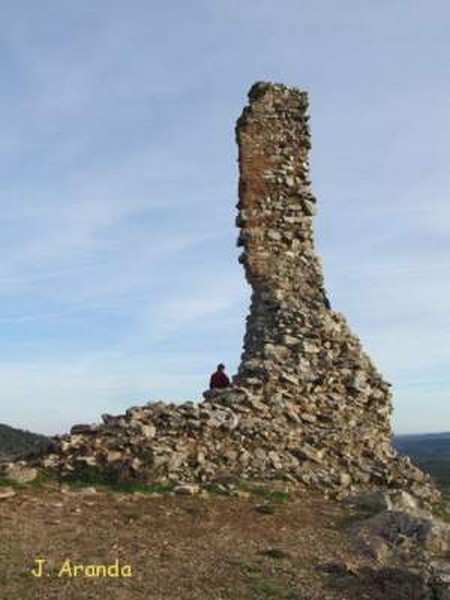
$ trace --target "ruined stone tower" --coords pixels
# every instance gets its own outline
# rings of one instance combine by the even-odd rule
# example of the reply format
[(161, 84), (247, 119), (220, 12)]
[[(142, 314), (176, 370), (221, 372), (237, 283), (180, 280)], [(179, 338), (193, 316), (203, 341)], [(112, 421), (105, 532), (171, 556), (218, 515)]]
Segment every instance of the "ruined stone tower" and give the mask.
[(237, 123), (236, 134), (239, 151), (240, 182), (237, 224), (241, 231), (238, 242), (243, 249), (240, 259), (252, 291), (250, 313), (248, 317), (241, 363), (235, 382), (269, 403), (288, 403), (292, 409), (291, 419), (297, 420), (301, 438), (310, 444), (309, 459), (336, 469), (342, 482), (349, 480), (361, 483), (377, 480), (421, 480), (421, 474), (408, 461), (398, 457), (391, 444), (391, 396), (389, 387), (362, 348), (360, 341), (350, 330), (343, 315), (332, 311), (325, 290), (320, 262), (314, 251), (313, 220), (316, 210), (316, 200), (312, 192), (308, 157), (311, 146), (307, 92), (294, 88), (261, 82), (255, 84), (248, 93), (249, 101)]
[(389, 384), (384, 381), (341, 315), (332, 311), (324, 289), (321, 265), (314, 252), (313, 224), (316, 202), (310, 188), (308, 157), (310, 142), (307, 93), (275, 84), (257, 83), (249, 90), (249, 104), (236, 124), (240, 172), (237, 226), (241, 229), (238, 243), (244, 248), (240, 258), (253, 291), (242, 359), (233, 387), (206, 393), (204, 402), (177, 405), (158, 402), (128, 409), (123, 416), (102, 415), (102, 424), (74, 426), (70, 434), (55, 439), (52, 452), (41, 462), (45, 468), (56, 471), (61, 478), (82, 477), (92, 469), (111, 479), (137, 479), (149, 482), (208, 482), (224, 476), (251, 479), (286, 479), (345, 495), (359, 489), (401, 488), (427, 500), (437, 497), (429, 478), (392, 448), (390, 423), (391, 403)]
[(292, 401), (304, 411), (300, 416), (309, 422), (317, 422), (317, 435), (328, 443), (332, 437), (333, 421), (341, 438), (332, 442), (344, 447), (356, 440), (370, 452), (372, 447), (390, 443), (390, 425), (391, 403), (389, 387), (362, 349), (359, 339), (351, 333), (343, 316), (331, 310), (324, 288), (320, 262), (314, 252), (313, 220), (316, 209), (316, 200), (311, 190), (308, 156), (311, 145), (310, 136), (307, 92), (279, 85), (257, 83), (249, 92), (249, 104), (236, 124), (240, 171), (238, 224), (242, 230), (238, 242), (244, 249), (240, 259), (244, 266), (247, 279), (252, 287), (251, 310), (247, 322), (242, 360), (237, 378), (239, 384), (262, 396), (269, 403), (275, 396)]

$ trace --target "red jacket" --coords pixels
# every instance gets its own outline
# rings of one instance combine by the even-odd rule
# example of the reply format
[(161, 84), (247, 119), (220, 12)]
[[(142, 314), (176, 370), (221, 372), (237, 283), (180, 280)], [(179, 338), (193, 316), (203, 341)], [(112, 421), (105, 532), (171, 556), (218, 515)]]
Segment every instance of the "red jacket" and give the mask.
[(211, 375), (210, 382), (210, 389), (219, 388), (224, 388), (230, 386), (230, 380), (227, 375), (223, 372), (219, 371), (217, 371)]

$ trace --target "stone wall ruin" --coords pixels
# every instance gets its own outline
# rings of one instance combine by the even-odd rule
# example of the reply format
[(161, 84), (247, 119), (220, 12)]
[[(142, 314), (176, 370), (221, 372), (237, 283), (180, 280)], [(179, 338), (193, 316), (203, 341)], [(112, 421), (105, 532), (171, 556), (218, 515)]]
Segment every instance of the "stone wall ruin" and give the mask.
[(225, 477), (256, 479), (283, 479), (346, 495), (358, 489), (403, 488), (426, 500), (437, 494), (427, 477), (391, 446), (391, 396), (389, 387), (364, 351), (358, 338), (351, 333), (343, 316), (331, 310), (324, 287), (320, 262), (314, 252), (313, 225), (316, 202), (310, 186), (308, 156), (311, 144), (307, 92), (281, 85), (257, 82), (249, 91), (249, 103), (236, 124), (240, 173), (237, 225), (241, 228), (238, 244), (244, 248), (240, 258), (252, 290), (251, 307), (246, 330), (242, 360), (232, 388), (206, 393), (203, 402), (178, 405), (159, 402), (129, 409), (123, 416), (103, 415), (101, 424), (73, 427), (70, 435), (56, 437), (52, 451), (41, 464), (62, 478), (79, 477), (93, 469), (113, 479), (170, 482), (206, 482)]

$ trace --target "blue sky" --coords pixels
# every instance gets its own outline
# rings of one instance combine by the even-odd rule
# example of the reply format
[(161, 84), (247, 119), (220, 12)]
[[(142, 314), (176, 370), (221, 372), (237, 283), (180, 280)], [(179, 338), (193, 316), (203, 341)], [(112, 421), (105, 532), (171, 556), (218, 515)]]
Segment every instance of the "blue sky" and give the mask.
[(273, 80), (309, 90), (313, 139), (312, 177), (319, 208), (316, 224), (316, 244), (324, 265), (327, 289), (334, 309), (343, 312), (382, 372), (393, 383), (396, 432), (450, 430), (450, 313), (450, 209), (449, 205), (450, 103), (449, 52), (450, 7), (446, 1), (384, 0), (260, 0), (194, 1), (110, 0), (4, 0), (0, 18), (0, 54), (3, 88), (0, 98), (0, 250), (0, 422), (49, 433), (64, 431), (74, 422), (95, 421), (102, 412), (116, 412), (151, 399), (183, 400), (200, 398), (214, 364), (223, 360), (233, 374), (239, 361), (249, 297), (236, 249), (237, 154), (233, 129), (254, 80)]

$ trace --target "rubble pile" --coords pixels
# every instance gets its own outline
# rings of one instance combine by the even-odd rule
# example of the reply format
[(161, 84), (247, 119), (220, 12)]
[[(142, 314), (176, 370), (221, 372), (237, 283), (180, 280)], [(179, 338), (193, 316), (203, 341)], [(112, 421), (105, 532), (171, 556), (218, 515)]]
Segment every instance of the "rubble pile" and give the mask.
[[(55, 438), (53, 452), (45, 457), (42, 464), (62, 479), (83, 478), (92, 473), (101, 474), (102, 478), (113, 481), (135, 481), (168, 483), (225, 481), (229, 478), (260, 479), (282, 479), (347, 494), (360, 488), (375, 489), (382, 487), (406, 488), (427, 501), (431, 492), (426, 476), (411, 464), (407, 457), (398, 457), (387, 447), (376, 456), (353, 453), (349, 446), (345, 455), (340, 448), (338, 431), (331, 432), (327, 440), (324, 434), (331, 423), (321, 420), (305, 420), (302, 407), (277, 397), (270, 404), (242, 388), (233, 387), (206, 393), (207, 398), (202, 402), (177, 405), (157, 402), (128, 409), (124, 415), (114, 416), (104, 414), (100, 425), (74, 425), (70, 434)], [(321, 438), (316, 434), (322, 430)]]
[(238, 244), (244, 248), (240, 259), (252, 289), (251, 307), (247, 323), (242, 360), (232, 388), (206, 393), (203, 402), (178, 405), (158, 402), (136, 407), (119, 416), (104, 415), (101, 425), (75, 426), (70, 434), (55, 438), (52, 452), (43, 459), (44, 466), (64, 477), (79, 476), (93, 469), (120, 480), (135, 479), (149, 481), (204, 482), (230, 476), (246, 478), (282, 478), (341, 493), (377, 488), (406, 489), (416, 497), (431, 501), (437, 494), (427, 476), (394, 450), (391, 443), (391, 397), (389, 384), (383, 379), (340, 313), (332, 312), (324, 287), (320, 262), (314, 251), (313, 228), (316, 200), (311, 190), (308, 156), (311, 145), (307, 92), (277, 84), (257, 83), (249, 91), (249, 104), (237, 122), (236, 133), (239, 150), (240, 181), (237, 225), (241, 229)]

